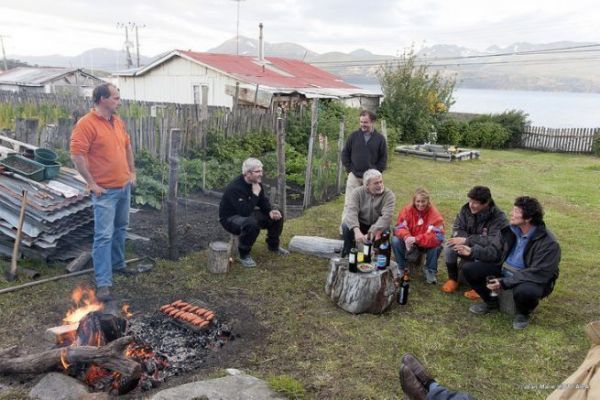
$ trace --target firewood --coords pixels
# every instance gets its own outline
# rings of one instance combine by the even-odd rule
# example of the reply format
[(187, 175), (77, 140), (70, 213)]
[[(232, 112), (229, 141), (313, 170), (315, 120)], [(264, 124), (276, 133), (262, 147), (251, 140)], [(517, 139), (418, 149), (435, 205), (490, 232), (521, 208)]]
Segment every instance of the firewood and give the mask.
[(134, 340), (131, 336), (126, 336), (118, 339), (104, 346), (98, 347), (90, 346), (66, 347), (53, 349), (38, 353), (18, 357), (14, 357), (14, 349), (0, 350), (0, 374), (38, 374), (56, 370), (61, 368), (61, 355), (64, 354), (66, 362), (71, 365), (82, 363), (94, 363), (104, 368), (121, 373), (124, 376), (128, 376), (134, 378), (140, 378), (142, 370), (140, 364), (135, 361), (124, 356), (124, 351), (128, 344)]

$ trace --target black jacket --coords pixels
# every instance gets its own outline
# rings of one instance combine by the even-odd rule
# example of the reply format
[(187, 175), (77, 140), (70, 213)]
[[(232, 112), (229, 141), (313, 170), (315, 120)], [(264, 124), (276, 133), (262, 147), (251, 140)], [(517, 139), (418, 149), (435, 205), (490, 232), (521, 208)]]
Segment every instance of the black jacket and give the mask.
[[(535, 234), (528, 242), (524, 252), (524, 269), (515, 271), (513, 276), (501, 278), (502, 288), (509, 289), (523, 282), (530, 282), (542, 285), (546, 285), (550, 284), (550, 292), (559, 274), (559, 264), (561, 257), (561, 252), (560, 247), (555, 237), (544, 225), (536, 226)], [(502, 262), (506, 260), (511, 250), (515, 245), (517, 241), (517, 237), (510, 227), (505, 227), (502, 232)]]
[(268, 214), (272, 209), (269, 199), (265, 194), (264, 188), (261, 186), (262, 190), (257, 197), (252, 191), (252, 184), (248, 184), (244, 179), (242, 174), (228, 184), (221, 199), (219, 209), (219, 221), (222, 223), (230, 217), (236, 215), (246, 217), (250, 216), (257, 206), (264, 214)]
[(501, 230), (509, 225), (505, 213), (496, 206), (493, 200), (490, 200), (490, 204), (487, 210), (475, 214), (471, 213), (468, 203), (463, 205), (456, 218), (453, 225), (452, 237), (462, 237), (466, 238), (465, 245), (471, 247), (472, 251), (470, 258), (492, 263), (500, 261), (501, 249)]
[(342, 151), (342, 162), (347, 172), (352, 172), (356, 177), (361, 178), (366, 170), (371, 169), (376, 169), (381, 172), (386, 168), (387, 160), (387, 144), (384, 136), (373, 129), (372, 136), (366, 144), (363, 132), (359, 129), (351, 134), (347, 139), (344, 147)]

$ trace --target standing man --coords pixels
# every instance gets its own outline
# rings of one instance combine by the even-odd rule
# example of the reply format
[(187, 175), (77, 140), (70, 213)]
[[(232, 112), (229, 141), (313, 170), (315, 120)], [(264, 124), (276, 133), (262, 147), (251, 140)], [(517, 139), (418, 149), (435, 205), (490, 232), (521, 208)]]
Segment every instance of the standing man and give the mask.
[(386, 168), (387, 160), (387, 145), (385, 137), (374, 129), (374, 124), (376, 119), (376, 115), (369, 111), (363, 110), (360, 114), (360, 129), (354, 132), (348, 137), (342, 152), (342, 162), (348, 174), (345, 192), (345, 201), (342, 216), (342, 224), (347, 213), (349, 200), (353, 190), (363, 184), (363, 174), (369, 169), (375, 169), (381, 172)]
[[(467, 194), (468, 202), (462, 206), (454, 222), (452, 230), (452, 237), (448, 239), (445, 251), (445, 257), (449, 280), (442, 286), (441, 291), (448, 293), (455, 292), (458, 288), (458, 257), (463, 258), (463, 269), (469, 264), (481, 265), (485, 264), (498, 265), (500, 261), (500, 240), (501, 230), (509, 224), (504, 213), (495, 205), (489, 188), (484, 186), (474, 186)], [(475, 300), (479, 297), (475, 291), (469, 290), (463, 294), (471, 300)]]
[(269, 250), (281, 256), (289, 255), (288, 251), (280, 246), (280, 237), (283, 227), (284, 220), (280, 211), (273, 209), (261, 183), (263, 174), (263, 165), (261, 161), (255, 158), (248, 158), (243, 162), (241, 175), (234, 179), (225, 189), (219, 208), (219, 221), (225, 230), (235, 235), (239, 235), (238, 260), (245, 267), (255, 267), (256, 263), (250, 254), (251, 249), (257, 238), (261, 229), (267, 229), (267, 236), (266, 240)]
[[(513, 322), (513, 329), (524, 329), (529, 323), (531, 314), (538, 304), (540, 299), (549, 295), (553, 290), (555, 282), (559, 274), (559, 264), (561, 256), (560, 246), (552, 233), (547, 229), (543, 220), (543, 208), (536, 198), (525, 196), (516, 198), (510, 217), (510, 225), (502, 230), (502, 259), (503, 263), (476, 267), (470, 266), (464, 266), (465, 279), (474, 288), (485, 302), (470, 306), (469, 311), (475, 314), (484, 314), (499, 308), (497, 296), (493, 296), (491, 292), (506, 289), (512, 289), (515, 306), (517, 313)], [(488, 281), (486, 277), (497, 277)]]
[(372, 240), (379, 234), (390, 229), (390, 226), (395, 206), (395, 196), (392, 191), (384, 187), (382, 173), (375, 169), (369, 169), (364, 174), (364, 184), (360, 187), (356, 188), (352, 191), (348, 205), (348, 210), (345, 218), (342, 224), (342, 233), (344, 244), (341, 254), (343, 258), (349, 254), (353, 242), (364, 244), (366, 239)]
[(76, 168), (85, 180), (91, 193), (94, 212), (94, 239), (92, 253), (98, 299), (108, 301), (112, 299), (111, 292), (113, 271), (122, 271), (126, 268), (124, 252), (126, 229), (129, 221), (130, 191), (136, 180), (134, 157), (130, 141), (123, 122), (116, 113), (120, 103), (119, 89), (109, 83), (104, 83), (95, 88), (92, 95), (94, 104), (94, 108), (78, 121), (72, 132), (70, 147), (71, 158)]

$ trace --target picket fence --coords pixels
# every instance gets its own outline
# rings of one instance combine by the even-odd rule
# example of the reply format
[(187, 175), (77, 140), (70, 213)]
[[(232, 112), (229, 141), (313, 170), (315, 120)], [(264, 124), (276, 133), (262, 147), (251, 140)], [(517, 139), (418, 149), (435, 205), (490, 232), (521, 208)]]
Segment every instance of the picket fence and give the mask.
[(594, 138), (600, 136), (600, 128), (558, 128), (560, 129), (532, 126), (527, 126), (521, 138), (521, 142), (520, 147), (530, 149), (554, 152), (587, 153), (592, 153)]

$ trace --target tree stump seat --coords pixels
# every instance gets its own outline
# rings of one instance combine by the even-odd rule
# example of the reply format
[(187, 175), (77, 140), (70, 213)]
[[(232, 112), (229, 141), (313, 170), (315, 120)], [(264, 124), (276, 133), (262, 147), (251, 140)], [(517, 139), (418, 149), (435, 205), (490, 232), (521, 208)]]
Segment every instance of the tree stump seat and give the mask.
[(229, 269), (230, 247), (228, 243), (219, 241), (210, 242), (208, 248), (208, 261), (207, 266), (209, 271), (213, 273), (227, 273)]
[(394, 284), (395, 271), (397, 267), (394, 261), (390, 266), (384, 270), (377, 270), (367, 273), (353, 273), (348, 270), (348, 265), (347, 260), (336, 258), (331, 258), (329, 265), (329, 272), (325, 287), (325, 292), (337, 306), (350, 313), (355, 314), (366, 313), (381, 314), (394, 302), (396, 291)]

